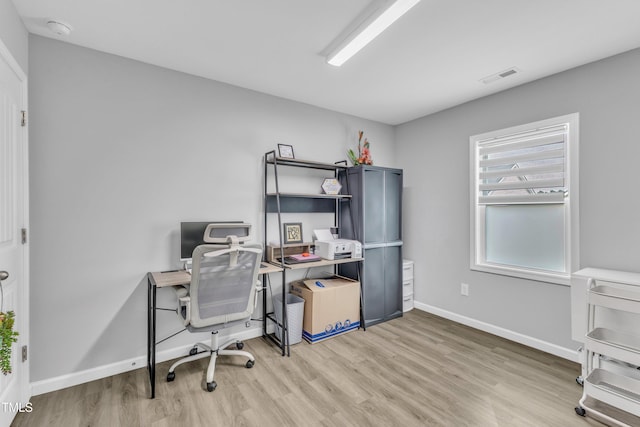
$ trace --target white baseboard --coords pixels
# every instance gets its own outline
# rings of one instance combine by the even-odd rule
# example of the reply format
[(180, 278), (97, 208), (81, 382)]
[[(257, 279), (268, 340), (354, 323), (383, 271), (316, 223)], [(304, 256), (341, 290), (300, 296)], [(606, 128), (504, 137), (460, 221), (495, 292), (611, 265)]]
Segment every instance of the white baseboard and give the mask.
[(414, 301), (415, 308), (471, 327), (536, 349), (572, 361), (579, 363), (579, 355), (577, 350), (568, 349), (551, 343), (516, 332), (455, 313), (422, 303)]
[[(146, 355), (82, 371), (64, 375), (57, 377), (31, 383), (31, 394), (34, 396), (81, 384), (114, 375), (141, 368), (146, 368)], [(184, 356), (187, 354), (192, 345), (171, 348), (156, 353), (156, 362), (158, 363)], [(228, 335), (229, 339), (247, 340), (262, 336), (262, 326), (256, 328), (252, 328)], [(156, 381), (164, 376), (156, 374)], [(202, 341), (206, 344), (209, 342)]]

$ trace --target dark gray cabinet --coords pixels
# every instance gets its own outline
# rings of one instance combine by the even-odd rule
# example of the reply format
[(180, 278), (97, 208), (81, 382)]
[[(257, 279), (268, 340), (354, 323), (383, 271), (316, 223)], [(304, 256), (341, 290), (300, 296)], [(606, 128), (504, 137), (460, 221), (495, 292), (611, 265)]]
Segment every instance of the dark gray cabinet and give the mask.
[[(352, 198), (352, 203), (340, 205), (341, 222), (340, 237), (362, 241), (364, 258), (360, 279), (362, 284), (363, 314), (365, 327), (397, 317), (402, 316), (402, 176), (402, 170), (382, 167), (360, 165), (340, 172), (339, 176), (343, 186), (347, 185)], [(344, 265), (339, 268), (340, 274), (356, 279), (358, 276), (357, 265)]]

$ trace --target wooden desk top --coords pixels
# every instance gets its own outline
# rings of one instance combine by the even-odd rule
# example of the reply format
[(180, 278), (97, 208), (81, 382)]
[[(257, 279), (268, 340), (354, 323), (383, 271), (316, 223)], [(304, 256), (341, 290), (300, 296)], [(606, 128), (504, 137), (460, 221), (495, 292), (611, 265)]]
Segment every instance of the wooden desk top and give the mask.
[(185, 270), (178, 270), (180, 271), (156, 272), (151, 272), (152, 283), (157, 287), (161, 287), (183, 285), (189, 284), (191, 280), (191, 274)]
[(283, 271), (282, 267), (269, 263), (265, 262), (261, 262), (261, 267), (259, 271), (260, 274), (267, 274), (272, 273), (279, 272)]
[[(158, 287), (164, 287), (190, 284), (191, 276), (189, 272), (185, 270), (177, 270), (179, 271), (153, 272), (149, 273), (152, 279), (152, 284)], [(281, 267), (262, 262), (259, 274), (268, 274), (282, 271)]]

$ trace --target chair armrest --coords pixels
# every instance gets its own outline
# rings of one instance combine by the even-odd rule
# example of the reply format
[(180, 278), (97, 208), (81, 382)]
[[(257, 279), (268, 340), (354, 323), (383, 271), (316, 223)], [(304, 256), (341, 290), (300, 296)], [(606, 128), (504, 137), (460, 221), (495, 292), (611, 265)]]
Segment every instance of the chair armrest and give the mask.
[(179, 309), (179, 313), (182, 315), (183, 307), (185, 311), (183, 318), (183, 325), (186, 326), (190, 324), (190, 319), (191, 315), (190, 310), (191, 309), (190, 305), (190, 296), (187, 296), (189, 295), (178, 298)]
[(254, 308), (257, 307), (258, 303), (258, 292), (262, 291), (264, 289), (260, 280), (257, 280), (256, 283), (256, 290), (254, 300)]
[(177, 286), (172, 286), (172, 287), (176, 294), (178, 298), (180, 298), (188, 295), (189, 293), (189, 285), (175, 285)]

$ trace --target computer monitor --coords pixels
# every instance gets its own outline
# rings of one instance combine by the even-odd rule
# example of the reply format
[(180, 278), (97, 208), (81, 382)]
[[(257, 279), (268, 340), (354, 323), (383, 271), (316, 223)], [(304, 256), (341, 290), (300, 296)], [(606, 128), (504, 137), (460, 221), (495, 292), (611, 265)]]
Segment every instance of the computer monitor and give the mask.
[[(243, 221), (209, 221), (205, 222), (181, 222), (180, 227), (181, 231), (180, 248), (180, 261), (190, 261), (194, 250), (198, 245), (207, 244), (204, 240), (204, 234), (209, 224), (243, 224)], [(239, 227), (236, 229), (227, 227), (228, 234), (235, 234), (242, 238), (241, 234), (245, 231), (245, 227)]]

